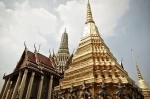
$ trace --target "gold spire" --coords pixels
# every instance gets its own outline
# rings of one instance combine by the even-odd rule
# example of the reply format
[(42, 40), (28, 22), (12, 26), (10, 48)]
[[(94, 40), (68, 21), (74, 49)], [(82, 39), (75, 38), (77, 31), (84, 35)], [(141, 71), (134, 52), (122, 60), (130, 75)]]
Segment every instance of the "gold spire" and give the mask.
[(137, 63), (133, 53), (131, 48), (132, 55), (135, 62), (138, 76), (139, 87), (142, 89), (147, 89), (148, 87), (141, 74)]
[(90, 23), (94, 23), (92, 15), (92, 13), (89, 0), (88, 0), (87, 9), (87, 17), (86, 24), (92, 22)]
[(134, 61), (135, 62), (138, 75), (138, 78), (139, 80), (144, 78), (142, 76), (141, 74), (137, 63), (133, 53), (132, 50), (131, 48), (131, 50)]

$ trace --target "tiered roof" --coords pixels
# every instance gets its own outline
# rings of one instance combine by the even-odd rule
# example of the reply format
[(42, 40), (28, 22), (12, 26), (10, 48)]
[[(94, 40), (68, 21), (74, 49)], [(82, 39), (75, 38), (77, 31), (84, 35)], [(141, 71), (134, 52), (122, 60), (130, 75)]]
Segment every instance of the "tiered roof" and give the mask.
[[(21, 57), (14, 70), (12, 74), (9, 75), (15, 74), (14, 73), (26, 68), (28, 68), (37, 72), (41, 73), (45, 72), (50, 73), (59, 77), (60, 77), (60, 75), (58, 71), (57, 72), (55, 57), (51, 56), (52, 57), (47, 57), (44, 55), (36, 51), (38, 50), (35, 49), (34, 53), (28, 50), (28, 49), (25, 45), (25, 48)], [(8, 75), (4, 77), (10, 76)]]

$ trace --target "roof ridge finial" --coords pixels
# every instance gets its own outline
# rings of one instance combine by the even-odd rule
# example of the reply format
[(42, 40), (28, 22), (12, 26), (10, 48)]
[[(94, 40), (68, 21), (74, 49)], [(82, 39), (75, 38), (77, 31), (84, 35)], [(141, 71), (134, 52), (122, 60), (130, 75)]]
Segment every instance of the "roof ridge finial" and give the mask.
[(120, 64), (123, 69), (124, 69), (123, 64), (123, 58), (121, 56), (121, 60)]
[(38, 56), (38, 52), (35, 45), (37, 44), (35, 42), (34, 45), (35, 51), (34, 52), (36, 60), (36, 62), (38, 65), (40, 61), (40, 57)]
[(35, 52), (37, 52), (36, 47), (36, 45), (35, 47), (36, 43), (34, 43)]
[(24, 41), (24, 45), (26, 49), (26, 43), (25, 45), (26, 41)]
[(90, 22), (92, 23), (96, 23), (93, 21), (92, 13), (89, 0), (88, 0), (87, 9), (87, 15), (86, 24)]
[(51, 52), (49, 47), (49, 55), (50, 53), (49, 58), (51, 57)]
[(25, 50), (27, 51), (28, 50), (26, 45), (26, 41), (24, 41)]
[(39, 44), (39, 45), (38, 54), (40, 49), (41, 44)]
[(53, 49), (53, 58), (55, 56), (54, 47)]
[(136, 60), (132, 51), (132, 48), (131, 51), (134, 61), (135, 62), (138, 75), (138, 78), (139, 80), (144, 78), (142, 76), (141, 74)]

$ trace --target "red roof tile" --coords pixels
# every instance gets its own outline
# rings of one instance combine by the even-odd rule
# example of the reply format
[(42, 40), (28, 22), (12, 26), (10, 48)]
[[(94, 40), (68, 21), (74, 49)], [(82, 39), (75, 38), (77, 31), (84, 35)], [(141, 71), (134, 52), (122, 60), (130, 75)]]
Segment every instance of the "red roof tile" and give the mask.
[[(39, 60), (42, 64), (44, 64), (48, 66), (52, 66), (52, 64), (49, 58), (39, 53), (37, 53)], [(36, 58), (34, 53), (29, 51), (27, 52), (28, 56), (28, 60), (31, 62), (36, 63)]]
[(52, 64), (49, 58), (39, 53), (38, 54), (38, 55), (40, 62), (46, 65), (51, 66), (52, 66)]
[(28, 58), (28, 60), (34, 63), (36, 63), (36, 61), (35, 54), (29, 51), (27, 52)]

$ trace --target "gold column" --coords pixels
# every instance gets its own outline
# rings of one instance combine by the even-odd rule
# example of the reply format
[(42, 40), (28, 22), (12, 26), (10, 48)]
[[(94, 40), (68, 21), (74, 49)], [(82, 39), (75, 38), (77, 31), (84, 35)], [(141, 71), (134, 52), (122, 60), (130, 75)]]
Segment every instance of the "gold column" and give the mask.
[(29, 99), (31, 94), (33, 82), (34, 80), (35, 72), (32, 72), (32, 73), (28, 87), (26, 97), (26, 99)]
[(15, 86), (14, 89), (12, 96), (12, 98), (10, 99), (15, 99), (17, 94), (18, 88), (20, 84), (21, 80), (21, 72), (19, 72), (18, 78)]
[(5, 99), (6, 94), (8, 90), (10, 82), (10, 78), (8, 78), (8, 80), (6, 84), (6, 86), (4, 90), (4, 92), (1, 99)]
[(41, 77), (39, 87), (38, 92), (37, 99), (41, 99), (41, 94), (43, 83), (44, 76), (42, 74)]
[(12, 84), (12, 80), (9, 85), (9, 88), (6, 95), (5, 99), (8, 99), (10, 92)]
[(20, 91), (19, 94), (19, 99), (22, 99), (22, 97), (24, 90), (26, 80), (28, 71), (27, 68), (24, 72), (24, 73), (20, 86), (21, 87), (19, 91)]
[(53, 79), (53, 75), (51, 75), (49, 84), (48, 95), (47, 99), (51, 99), (51, 95), (52, 91), (51, 93), (52, 89)]
[(5, 79), (5, 81), (0, 94), (0, 99), (2, 98), (2, 95), (4, 91), (7, 81)]

